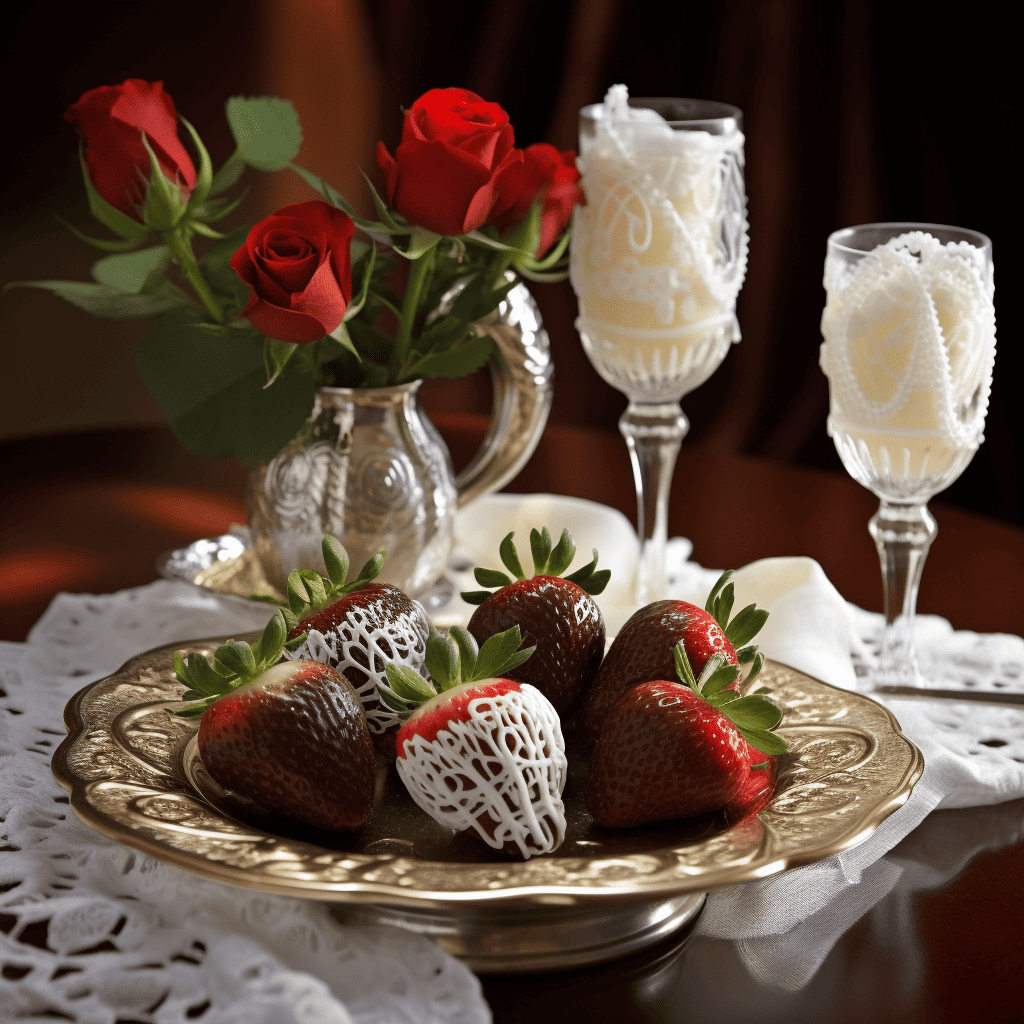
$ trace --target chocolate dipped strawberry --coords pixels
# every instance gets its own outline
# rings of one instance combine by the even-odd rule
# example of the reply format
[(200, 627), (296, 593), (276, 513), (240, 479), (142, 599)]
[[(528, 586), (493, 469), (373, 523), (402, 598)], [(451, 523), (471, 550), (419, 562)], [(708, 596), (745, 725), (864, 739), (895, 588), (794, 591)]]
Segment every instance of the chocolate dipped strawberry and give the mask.
[(479, 642), (516, 624), (521, 628), (524, 643), (536, 645), (536, 653), (527, 663), (511, 673), (510, 678), (533, 685), (545, 695), (559, 714), (564, 715), (595, 676), (604, 653), (605, 627), (603, 616), (592, 596), (602, 593), (610, 577), (610, 570), (596, 571), (598, 556), (595, 550), (592, 561), (567, 577), (561, 577), (575, 556), (576, 548), (569, 531), (564, 529), (554, 549), (548, 529), (530, 531), (534, 573), (527, 579), (510, 532), (498, 548), (501, 560), (514, 579), (499, 570), (476, 568), (474, 577), (483, 586), (501, 588), (496, 591), (463, 592), (462, 597), (469, 603), (479, 605), (468, 622), (468, 630)]
[(519, 650), (522, 640), (518, 626), (489, 638), (481, 647), (465, 629), (453, 626), (447, 638), (434, 633), (426, 646), (431, 680), (425, 680), (407, 667), (388, 666), (390, 691), (381, 691), (382, 699), (409, 716), (397, 736), (397, 770), (414, 801), (435, 820), (457, 831), (472, 830), (489, 846), (526, 859), (555, 850), (564, 839), (566, 822), (561, 795), (568, 774), (560, 721), (550, 702), (533, 686), (510, 679), (507, 674), (529, 657), (533, 649)]
[(191, 717), (201, 716), (197, 739), (199, 757), (215, 782), (250, 800), (273, 814), (328, 830), (352, 829), (363, 824), (370, 815), (374, 797), (376, 760), (363, 709), (353, 687), (331, 667), (309, 660), (280, 661), (288, 630), (280, 612), (271, 619), (256, 645), (235, 641), (217, 648), (211, 660), (200, 654), (174, 655), (175, 675), (188, 688), (182, 697), (187, 703), (175, 713)]
[[(732, 689), (740, 668), (725, 663), (722, 653), (709, 659), (699, 679), (695, 677), (682, 643), (675, 648), (674, 659), (679, 681), (665, 679), (639, 683), (621, 697), (608, 716), (589, 765), (585, 794), (586, 807), (598, 823), (614, 828), (705, 815), (749, 794), (753, 750), (773, 756), (786, 750), (785, 742), (773, 732), (781, 720), (781, 711), (766, 698), (766, 688), (744, 696)], [(757, 655), (749, 679), (760, 669), (761, 657)], [(764, 756), (759, 763), (767, 770), (770, 762)]]
[(734, 585), (728, 581), (733, 572), (725, 571), (712, 589), (704, 608), (679, 600), (658, 601), (639, 609), (624, 625), (611, 645), (586, 696), (581, 717), (583, 729), (592, 739), (597, 737), (609, 713), (623, 695), (639, 683), (675, 678), (675, 647), (682, 642), (693, 672), (699, 675), (713, 656), (720, 656), (727, 665), (747, 665), (753, 660), (757, 648), (749, 645), (768, 617), (767, 611), (748, 605), (730, 619), (734, 600)]
[[(351, 683), (363, 705), (371, 733), (381, 738), (397, 729), (399, 716), (379, 698), (379, 689), (388, 687), (385, 665), (395, 663), (422, 673), (430, 622), (423, 607), (391, 584), (374, 582), (386, 559), (382, 551), (366, 562), (356, 577), (349, 581), (349, 560), (343, 545), (329, 534), (323, 538), (322, 550), (328, 578), (311, 569), (296, 570), (289, 574), (283, 609), (289, 628), (289, 640), (306, 633), (306, 640), (286, 657), (317, 661), (334, 667)], [(389, 751), (394, 747), (387, 736), (383, 743)]]

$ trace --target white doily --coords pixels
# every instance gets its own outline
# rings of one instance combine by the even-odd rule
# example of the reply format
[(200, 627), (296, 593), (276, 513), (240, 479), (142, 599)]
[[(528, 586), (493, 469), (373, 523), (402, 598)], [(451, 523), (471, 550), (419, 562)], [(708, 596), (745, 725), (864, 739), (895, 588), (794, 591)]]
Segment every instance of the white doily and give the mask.
[(5, 1024), (49, 1015), (80, 1024), (111, 1024), (127, 1020), (160, 1024), (401, 1024), (483, 1024), (491, 1019), (475, 976), (429, 941), (395, 929), (340, 926), (319, 905), (207, 881), (129, 850), (78, 822), (50, 771), (51, 754), (63, 738), (63, 707), (76, 690), (118, 668), (129, 657), (160, 644), (262, 628), (270, 609), (243, 600), (210, 596), (185, 583), (162, 582), (104, 597), (59, 595), (24, 644), (0, 643), (0, 1018)]

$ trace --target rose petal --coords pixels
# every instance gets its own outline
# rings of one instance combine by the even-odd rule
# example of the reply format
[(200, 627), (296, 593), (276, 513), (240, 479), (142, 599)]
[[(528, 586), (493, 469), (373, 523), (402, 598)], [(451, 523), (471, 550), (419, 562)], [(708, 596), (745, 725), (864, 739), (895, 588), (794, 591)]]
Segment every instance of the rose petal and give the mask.
[(304, 312), (287, 309), (260, 299), (254, 294), (241, 315), (250, 321), (254, 328), (269, 337), (282, 341), (305, 344), (317, 341), (327, 333), (319, 320)]
[(491, 176), (489, 170), (473, 157), (443, 143), (414, 140), (400, 144), (396, 155), (400, 173), (393, 204), (411, 222), (443, 235), (459, 235), (482, 225), (483, 219), (473, 224), (466, 214), (479, 190), (488, 185)]
[(330, 333), (342, 322), (347, 306), (347, 300), (339, 285), (329, 259), (325, 259), (301, 294), (293, 294), (291, 298), (291, 308), (314, 317), (323, 326), (322, 334)]

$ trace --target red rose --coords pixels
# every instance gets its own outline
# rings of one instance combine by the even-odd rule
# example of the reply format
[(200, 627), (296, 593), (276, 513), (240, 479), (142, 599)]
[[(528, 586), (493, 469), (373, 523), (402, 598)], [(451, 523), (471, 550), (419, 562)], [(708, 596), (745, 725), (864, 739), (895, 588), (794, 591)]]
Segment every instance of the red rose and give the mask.
[(142, 221), (141, 210), (145, 202), (146, 188), (150, 175), (151, 161), (142, 141), (143, 131), (166, 177), (176, 182), (189, 194), (195, 187), (197, 171), (177, 135), (177, 115), (173, 99), (164, 92), (162, 82), (151, 83), (137, 79), (129, 79), (120, 85), (96, 88), (85, 93), (65, 113), (66, 119), (77, 125), (85, 145), (85, 160), (93, 186), (107, 203), (138, 221)]
[(525, 169), (522, 189), (515, 201), (496, 223), (499, 229), (504, 233), (521, 223), (526, 217), (539, 195), (543, 194), (540, 225), (540, 244), (535, 258), (541, 259), (566, 229), (576, 204), (585, 204), (585, 195), (579, 183), (581, 176), (576, 167), (576, 153), (571, 150), (560, 152), (551, 144), (539, 143), (530, 146), (524, 151)]
[(322, 201), (316, 200), (285, 207), (252, 227), (244, 245), (233, 254), (230, 263), (237, 274), (251, 289), (250, 299), (240, 315), (248, 319), (257, 330), (273, 339), (302, 344), (314, 342), (336, 329), (342, 321), (351, 296), (351, 244), (355, 226), (348, 214)]
[(499, 105), (487, 102), (472, 92), (454, 88), (429, 90), (406, 112), (402, 140), (393, 158), (382, 142), (378, 143), (377, 161), (385, 175), (388, 200), (409, 222), (443, 235), (456, 236), (475, 230), (508, 209), (521, 187), (523, 154), (514, 148), (514, 133), (507, 114)]

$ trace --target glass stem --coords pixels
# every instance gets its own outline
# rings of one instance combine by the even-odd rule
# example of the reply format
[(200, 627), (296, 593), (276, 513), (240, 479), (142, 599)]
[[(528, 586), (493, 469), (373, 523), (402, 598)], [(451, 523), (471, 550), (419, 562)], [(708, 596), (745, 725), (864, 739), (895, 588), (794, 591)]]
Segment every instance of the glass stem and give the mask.
[(869, 521), (869, 530), (879, 552), (884, 592), (885, 629), (876, 680), (880, 685), (923, 686), (913, 639), (913, 623), (919, 586), (927, 552), (938, 532), (936, 522), (924, 504), (896, 504), (881, 500), (879, 511)]
[(667, 589), (665, 564), (668, 500), (673, 471), (682, 440), (690, 426), (678, 402), (647, 404), (630, 401), (628, 408), (619, 421), (619, 427), (628, 447), (633, 470), (637, 499), (637, 530), (640, 546), (634, 597), (639, 606), (665, 598)]

